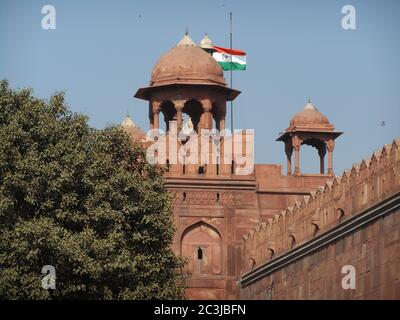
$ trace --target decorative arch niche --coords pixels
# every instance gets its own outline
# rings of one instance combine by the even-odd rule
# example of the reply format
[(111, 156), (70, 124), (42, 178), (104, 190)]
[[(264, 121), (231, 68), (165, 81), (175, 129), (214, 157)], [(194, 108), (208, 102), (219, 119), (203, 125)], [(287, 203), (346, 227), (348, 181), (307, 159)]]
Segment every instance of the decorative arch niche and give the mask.
[(206, 274), (219, 275), (222, 273), (222, 239), (218, 230), (214, 227), (202, 221), (200, 221), (190, 226), (182, 233), (181, 242), (181, 255), (189, 258), (189, 261), (184, 271), (194, 275), (202, 275)]

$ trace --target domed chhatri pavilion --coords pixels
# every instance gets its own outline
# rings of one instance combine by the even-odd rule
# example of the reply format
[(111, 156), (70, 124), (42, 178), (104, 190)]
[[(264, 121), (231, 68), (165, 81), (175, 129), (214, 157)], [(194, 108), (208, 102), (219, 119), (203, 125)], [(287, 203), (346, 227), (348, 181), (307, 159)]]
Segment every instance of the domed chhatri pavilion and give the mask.
[(301, 145), (304, 144), (311, 145), (317, 149), (320, 159), (320, 173), (324, 175), (324, 159), (327, 149), (328, 151), (328, 175), (333, 175), (332, 154), (334, 147), (334, 140), (343, 133), (334, 131), (333, 125), (329, 122), (328, 118), (314, 107), (309, 100), (304, 109), (295, 115), (290, 122), (290, 127), (276, 140), (285, 142), (285, 150), (287, 157), (287, 174), (291, 176), (291, 158), (293, 150), (295, 151), (295, 167), (294, 172), (297, 176), (300, 172), (299, 159), (299, 153)]
[[(189, 258), (189, 262), (184, 272), (190, 273), (187, 292), (188, 297), (194, 299), (218, 299), (255, 298), (254, 292), (262, 290), (258, 298), (265, 299), (270, 293), (271, 283), (264, 284), (262, 275), (253, 279), (253, 273), (269, 267), (271, 263), (295, 263), (290, 260), (281, 261), (279, 255), (274, 256), (274, 252), (280, 252), (289, 245), (289, 254), (297, 250), (297, 239), (302, 239), (311, 226), (296, 232), (291, 231), (288, 238), (255, 244), (251, 247), (246, 245), (253, 235), (273, 223), (279, 224), (282, 232), (286, 229), (285, 218), (277, 220), (283, 210), (292, 210), (304, 202), (304, 197), (313, 197), (322, 186), (340, 181), (333, 172), (333, 152), (336, 138), (343, 134), (336, 131), (326, 116), (325, 117), (309, 100), (305, 107), (290, 120), (290, 126), (276, 139), (283, 142), (287, 160), (287, 170), (284, 175), (280, 164), (250, 164), (253, 169), (247, 174), (237, 174), (242, 164), (237, 161), (236, 154), (253, 153), (251, 142), (239, 151), (234, 147), (232, 161), (225, 161), (222, 146), (232, 140), (222, 138), (218, 156), (220, 163), (174, 163), (167, 158), (167, 189), (175, 194), (173, 209), (174, 220), (177, 230), (172, 247), (176, 253)], [(212, 56), (213, 48), (211, 39), (206, 35), (198, 46), (187, 33), (175, 46), (158, 60), (153, 68), (149, 85), (137, 90), (135, 97), (148, 102), (149, 129), (160, 129), (160, 120), (164, 121), (166, 134), (174, 127), (185, 132), (194, 131), (199, 134), (205, 129), (225, 130), (227, 102), (235, 99), (241, 92), (228, 87), (221, 68)], [(302, 174), (300, 167), (300, 148), (305, 144), (315, 147), (319, 154), (320, 171), (313, 174)], [(122, 122), (122, 128), (128, 132), (134, 141), (144, 142), (144, 132), (128, 117)], [(316, 212), (311, 218), (312, 230), (324, 230), (325, 217), (318, 217)], [(325, 156), (328, 152), (327, 170), (325, 170)], [(292, 170), (292, 156), (294, 150), (294, 170)], [(337, 256), (338, 261), (347, 262), (341, 256)], [(265, 261), (259, 260), (265, 250)], [(281, 278), (276, 278), (275, 284), (280, 285)], [(313, 284), (305, 283), (301, 285), (311, 288)], [(179, 147), (188, 141), (178, 141)], [(271, 268), (270, 275), (279, 270)], [(258, 250), (258, 245), (263, 252), (260, 257)], [(306, 276), (310, 272), (302, 270)], [(236, 108), (240, 114), (240, 105)], [(335, 200), (331, 206), (336, 207)], [(185, 116), (188, 120), (183, 124)]]

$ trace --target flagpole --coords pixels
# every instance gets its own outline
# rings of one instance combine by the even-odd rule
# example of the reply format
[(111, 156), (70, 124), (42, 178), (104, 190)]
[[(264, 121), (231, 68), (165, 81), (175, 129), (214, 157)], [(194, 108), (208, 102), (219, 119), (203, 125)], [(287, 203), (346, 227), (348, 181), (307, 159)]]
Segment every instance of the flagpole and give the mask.
[[(233, 44), (232, 23), (232, 12), (230, 12), (230, 48), (232, 51)], [(233, 88), (233, 77), (232, 57), (232, 53), (230, 56), (231, 61), (230, 68), (230, 86), (232, 90)], [(233, 100), (230, 101), (231, 121), (231, 129), (233, 135), (233, 133), (234, 128), (233, 125), (234, 125), (233, 118)]]
[[(231, 124), (232, 144), (232, 159), (231, 172), (233, 175), (235, 171), (234, 168), (234, 143), (233, 134), (234, 130), (233, 111), (233, 100), (232, 98), (230, 102), (231, 120)], [(232, 57), (232, 53), (231, 51), (230, 60), (230, 86), (232, 90), (233, 88), (233, 74)], [(230, 17), (230, 48), (232, 51), (233, 44), (232, 45), (233, 40), (232, 25), (232, 12), (229, 13)]]

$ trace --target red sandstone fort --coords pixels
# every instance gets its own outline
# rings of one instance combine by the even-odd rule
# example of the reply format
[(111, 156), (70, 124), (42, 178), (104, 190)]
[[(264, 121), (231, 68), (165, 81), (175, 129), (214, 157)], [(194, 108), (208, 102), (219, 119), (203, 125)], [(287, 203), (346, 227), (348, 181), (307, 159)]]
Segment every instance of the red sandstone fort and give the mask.
[[(189, 299), (400, 299), (400, 138), (395, 140), (337, 177), (333, 170), (333, 154), (336, 140), (341, 134), (309, 100), (304, 109), (291, 118), (289, 126), (276, 140), (282, 141), (287, 158), (287, 170), (283, 173), (281, 164), (255, 164), (251, 174), (237, 174), (240, 165), (235, 162), (225, 163), (223, 154), (219, 155), (220, 163), (195, 164), (171, 163), (167, 160), (167, 188), (175, 194), (173, 213), (177, 230), (173, 245), (175, 253), (190, 258), (185, 271), (191, 274), (187, 291)], [(134, 97), (148, 101), (150, 129), (159, 129), (162, 115), (167, 134), (173, 124), (179, 131), (189, 124), (191, 129), (199, 134), (205, 129), (225, 130), (227, 102), (234, 100), (241, 93), (227, 86), (222, 69), (210, 54), (211, 40), (206, 36), (198, 46), (186, 34), (177, 45), (159, 59), (153, 69), (149, 86), (140, 88)], [(320, 171), (314, 174), (302, 174), (300, 165), (299, 150), (305, 144), (315, 147), (320, 158)], [(128, 116), (122, 123), (122, 128), (129, 133), (134, 141), (144, 142), (145, 135)], [(355, 267), (355, 288), (345, 289), (342, 284), (344, 266)], [(254, 151), (243, 148), (235, 153)], [(220, 144), (233, 143), (228, 138)], [(185, 114), (189, 120), (184, 124)]]

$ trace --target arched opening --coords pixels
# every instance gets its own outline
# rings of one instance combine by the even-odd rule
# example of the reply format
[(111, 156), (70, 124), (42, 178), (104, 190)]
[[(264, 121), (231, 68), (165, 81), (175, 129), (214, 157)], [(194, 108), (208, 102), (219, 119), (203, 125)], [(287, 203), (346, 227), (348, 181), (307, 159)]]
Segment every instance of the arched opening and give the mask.
[(189, 227), (183, 232), (181, 239), (181, 255), (184, 256), (189, 257), (189, 261), (185, 268), (185, 271), (194, 275), (199, 275), (208, 274), (217, 275), (222, 273), (222, 239), (217, 229), (202, 221), (200, 221)]
[(203, 111), (202, 105), (199, 101), (194, 99), (189, 99), (191, 100), (186, 101), (183, 108), (182, 112), (186, 114), (190, 117), (193, 124), (193, 129), (198, 133), (200, 118)]
[(212, 102), (212, 117), (213, 119), (212, 128), (218, 129), (216, 130), (220, 131), (220, 110), (218, 105), (215, 101), (213, 104)]
[[(316, 173), (325, 174), (325, 161), (326, 147), (324, 142), (314, 138), (303, 141), (300, 151), (301, 173)], [(317, 162), (315, 154), (317, 150)]]
[(164, 121), (160, 121), (160, 129), (164, 130), (165, 132), (169, 131), (170, 120), (171, 121), (176, 121), (176, 110), (173, 102), (169, 100), (168, 100), (161, 102), (160, 107), (161, 112), (163, 115)]

